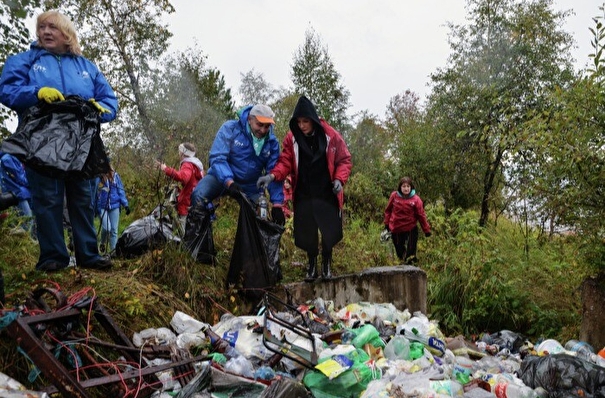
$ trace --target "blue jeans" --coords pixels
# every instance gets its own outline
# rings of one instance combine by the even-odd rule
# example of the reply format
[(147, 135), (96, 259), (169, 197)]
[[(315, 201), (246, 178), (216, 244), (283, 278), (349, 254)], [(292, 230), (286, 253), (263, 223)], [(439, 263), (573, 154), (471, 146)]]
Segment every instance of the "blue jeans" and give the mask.
[(31, 234), (32, 238), (36, 238), (35, 233), (33, 229), (33, 216), (31, 208), (28, 200), (20, 200), (17, 206), (19, 216), (26, 218), (22, 225), (22, 228)]
[(101, 243), (104, 244), (106, 243), (108, 238), (107, 235), (109, 235), (109, 251), (113, 251), (116, 246), (118, 238), (118, 230), (119, 224), (120, 208), (116, 208), (109, 210), (102, 210), (100, 217), (101, 221)]
[[(193, 207), (198, 203), (211, 202), (215, 199), (228, 193), (228, 191), (225, 187), (215, 176), (208, 174), (202, 178), (193, 191), (191, 195), (191, 206)], [(255, 204), (261, 193), (259, 189), (257, 188), (255, 183), (251, 184), (245, 185), (240, 185), (245, 195)]]
[(90, 265), (102, 259), (98, 251), (94, 222), (94, 199), (96, 195), (96, 185), (95, 180), (79, 180), (75, 181), (50, 178), (40, 174), (26, 166), (26, 172), (32, 197), (32, 204), (37, 226), (37, 231), (40, 253), (36, 269), (52, 261), (66, 267), (70, 261), (70, 256), (66, 246), (63, 225), (63, 217), (64, 197), (67, 202), (67, 208), (73, 233), (73, 239), (76, 262), (77, 266)]

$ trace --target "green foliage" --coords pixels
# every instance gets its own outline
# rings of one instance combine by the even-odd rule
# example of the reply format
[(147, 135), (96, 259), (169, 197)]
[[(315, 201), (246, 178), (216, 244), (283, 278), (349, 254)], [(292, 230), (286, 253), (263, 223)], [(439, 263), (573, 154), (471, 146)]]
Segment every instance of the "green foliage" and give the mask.
[(358, 173), (352, 174), (346, 186), (346, 196), (345, 209), (348, 213), (353, 214), (360, 219), (368, 221), (373, 220), (377, 220), (381, 223), (384, 216), (384, 209), (386, 208), (388, 197), (392, 191), (396, 189), (396, 184), (389, 190), (384, 190), (385, 185), (383, 180), (380, 176), (378, 168), (376, 174), (370, 174)]
[(341, 82), (341, 76), (337, 71), (329, 55), (328, 48), (322, 46), (321, 38), (312, 29), (305, 32), (305, 42), (299, 48), (293, 59), (291, 76), (294, 87), (294, 91), (300, 95), (305, 95), (313, 102), (317, 109), (319, 116), (324, 118), (336, 129), (341, 132), (346, 131), (348, 122), (346, 112), (350, 105), (349, 101), (350, 93)]
[[(480, 224), (485, 226), (493, 200), (498, 198), (499, 181), (512, 151), (523, 147), (522, 124), (528, 117), (530, 111), (544, 109), (547, 104), (545, 97), (552, 88), (565, 85), (573, 77), (569, 53), (571, 38), (561, 27), (566, 13), (553, 12), (551, 0), (543, 0), (532, 2), (516, 2), (512, 0), (469, 0), (469, 26), (452, 27), (451, 43), (452, 51), (448, 67), (432, 75), (434, 86), (429, 105), (433, 116), (452, 127), (443, 127), (442, 134), (451, 135), (454, 150), (470, 149), (475, 161), (473, 168), (479, 169), (479, 179), (474, 183), (482, 187)], [(453, 167), (453, 184), (465, 176)]]
[(602, 24), (602, 18), (595, 18), (594, 39), (594, 68), (578, 79), (569, 88), (553, 90), (549, 98), (550, 107), (546, 110), (534, 113), (532, 118), (525, 124), (527, 141), (533, 149), (533, 161), (535, 166), (528, 174), (528, 197), (538, 204), (537, 208), (556, 224), (570, 228), (579, 233), (583, 242), (582, 254), (597, 268), (603, 268), (603, 246), (605, 195), (603, 184), (605, 177), (605, 154), (603, 150), (605, 139), (605, 95), (603, 73), (603, 55), (605, 28)]
[(450, 335), (458, 333), (469, 335), (506, 329), (518, 331), (530, 336), (558, 336), (579, 326), (579, 297), (574, 293), (587, 271), (586, 267), (576, 262), (574, 244), (561, 237), (554, 238), (546, 244), (539, 242), (537, 234), (532, 234), (530, 241), (532, 248), (529, 257), (524, 255), (521, 231), (513, 224), (502, 222), (495, 226), (479, 228), (475, 214), (457, 211), (446, 217), (442, 209), (432, 208), (428, 212), (435, 233), (440, 239), (429, 238), (426, 248), (429, 278), (428, 295), (431, 314)]

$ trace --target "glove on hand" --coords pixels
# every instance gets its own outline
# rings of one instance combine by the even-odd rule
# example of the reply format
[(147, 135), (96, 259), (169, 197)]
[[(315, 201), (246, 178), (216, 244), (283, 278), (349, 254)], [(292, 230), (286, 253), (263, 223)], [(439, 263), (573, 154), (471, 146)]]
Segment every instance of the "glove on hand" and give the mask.
[(131, 213), (131, 210), (128, 205), (127, 207), (126, 205), (125, 210), (125, 214), (128, 215)]
[(267, 174), (267, 175), (259, 177), (256, 184), (257, 188), (259, 188), (266, 189), (270, 183), (274, 180), (274, 176), (271, 174)]
[(232, 182), (230, 186), (229, 184), (228, 191), (229, 195), (235, 197), (242, 191), (240, 186), (236, 182)]
[(427, 232), (426, 234), (425, 232), (425, 237), (427, 237), (427, 238), (431, 236), (433, 234), (431, 232)]
[(107, 109), (102, 106), (93, 98), (92, 97), (89, 101), (97, 110), (99, 113), (103, 114), (107, 113), (111, 113), (111, 111)]
[(333, 192), (334, 194), (338, 194), (342, 189), (343, 188), (342, 183), (342, 182), (336, 179), (336, 180), (333, 181)]
[(271, 210), (271, 216), (274, 223), (282, 226), (285, 225), (285, 217), (283, 211), (281, 207), (273, 207)]
[(390, 232), (390, 229), (388, 224), (385, 224), (385, 230), (389, 232)]
[(37, 95), (38, 99), (50, 103), (57, 101), (64, 101), (65, 99), (62, 93), (58, 90), (54, 88), (50, 87), (43, 87), (38, 91)]

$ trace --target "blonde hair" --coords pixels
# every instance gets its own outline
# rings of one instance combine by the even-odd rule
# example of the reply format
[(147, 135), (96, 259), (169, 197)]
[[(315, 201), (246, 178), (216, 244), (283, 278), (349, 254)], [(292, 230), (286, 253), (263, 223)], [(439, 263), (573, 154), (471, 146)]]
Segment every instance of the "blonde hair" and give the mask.
[[(66, 37), (66, 44), (69, 52), (75, 55), (82, 55), (82, 51), (80, 47), (76, 31), (72, 22), (69, 18), (58, 11), (54, 10), (50, 10), (38, 15), (36, 23), (36, 34), (38, 39), (38, 43), (40, 43), (40, 38), (38, 35), (38, 27), (44, 22), (50, 22), (57, 26), (58, 30)], [(39, 44), (39, 46), (44, 47)]]

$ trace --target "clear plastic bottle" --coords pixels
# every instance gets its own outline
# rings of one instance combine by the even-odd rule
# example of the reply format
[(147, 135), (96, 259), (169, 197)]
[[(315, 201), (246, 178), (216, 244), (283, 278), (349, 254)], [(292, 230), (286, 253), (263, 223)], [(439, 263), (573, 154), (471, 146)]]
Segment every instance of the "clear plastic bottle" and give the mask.
[(594, 350), (591, 345), (583, 341), (573, 339), (568, 341), (565, 345), (565, 349), (572, 352), (577, 352), (578, 356), (586, 359), (592, 354), (594, 354)]
[(399, 332), (405, 337), (409, 340), (419, 342), (425, 345), (430, 352), (435, 355), (439, 356), (443, 356), (446, 350), (445, 343), (441, 340), (435, 337), (422, 335), (414, 328), (410, 329), (404, 328)]

